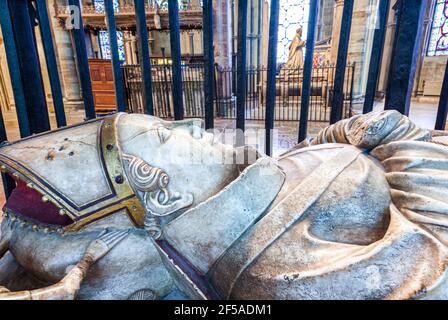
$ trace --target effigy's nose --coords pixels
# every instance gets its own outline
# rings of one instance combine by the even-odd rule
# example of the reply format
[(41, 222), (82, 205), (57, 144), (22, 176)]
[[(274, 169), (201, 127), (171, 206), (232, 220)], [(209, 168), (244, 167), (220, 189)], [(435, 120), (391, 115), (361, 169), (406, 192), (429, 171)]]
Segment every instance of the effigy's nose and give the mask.
[(203, 136), (204, 131), (201, 126), (199, 126), (195, 124), (193, 124), (191, 128), (191, 134), (193, 138), (197, 139), (201, 139)]

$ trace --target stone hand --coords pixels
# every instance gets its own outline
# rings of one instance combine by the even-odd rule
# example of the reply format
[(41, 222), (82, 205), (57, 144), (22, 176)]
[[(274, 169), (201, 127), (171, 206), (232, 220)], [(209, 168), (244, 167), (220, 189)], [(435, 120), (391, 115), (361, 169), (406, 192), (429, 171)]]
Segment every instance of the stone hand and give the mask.
[(94, 263), (95, 262), (103, 257), (129, 234), (129, 230), (108, 232), (107, 229), (100, 234), (98, 238), (91, 243), (86, 250), (85, 254), (91, 257)]

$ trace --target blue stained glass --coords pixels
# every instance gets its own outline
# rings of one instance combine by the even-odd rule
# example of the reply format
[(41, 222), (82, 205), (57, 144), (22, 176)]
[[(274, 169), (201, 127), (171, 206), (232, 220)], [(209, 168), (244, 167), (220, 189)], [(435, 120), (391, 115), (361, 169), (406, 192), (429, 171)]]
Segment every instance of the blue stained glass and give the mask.
[[(168, 9), (168, 1), (170, 0), (153, 0), (152, 4), (153, 3), (157, 3), (158, 6), (161, 11), (167, 11)], [(178, 1), (179, 9), (180, 11), (187, 10), (188, 10), (191, 2), (191, 0), (180, 0)], [(202, 7), (203, 5), (203, 1), (201, 0), (199, 1), (199, 5)]]
[(278, 63), (287, 62), (289, 51), (289, 47), (296, 34), (296, 30), (300, 27), (302, 27), (302, 40), (306, 41), (307, 30), (309, 10), (309, 0), (280, 0), (279, 20), (278, 33), (277, 56)]
[(427, 56), (433, 56), (448, 55), (448, 0), (437, 0), (435, 7), (432, 26), (431, 31), (428, 48)]
[[(105, 7), (104, 0), (94, 0), (94, 4), (95, 12), (100, 13), (104, 13), (105, 11)], [(114, 11), (117, 12), (119, 11), (119, 0), (113, 0)]]
[[(99, 34), (99, 39), (101, 50), (102, 59), (106, 59), (110, 60), (111, 58), (111, 51), (110, 46), (109, 35), (107, 31), (100, 31)], [(125, 54), (124, 45), (123, 32), (119, 31), (117, 31), (117, 39), (119, 56), (119, 60), (121, 61), (125, 61)]]

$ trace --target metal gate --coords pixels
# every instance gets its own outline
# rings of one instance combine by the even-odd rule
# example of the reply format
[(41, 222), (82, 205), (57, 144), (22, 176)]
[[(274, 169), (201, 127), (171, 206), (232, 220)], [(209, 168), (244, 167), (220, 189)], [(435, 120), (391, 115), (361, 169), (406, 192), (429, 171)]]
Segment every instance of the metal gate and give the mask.
[[(275, 121), (300, 121), (300, 112), (303, 75), (303, 70), (298, 68), (294, 69), (280, 68), (277, 73), (276, 84)], [(333, 89), (333, 82), (335, 71), (335, 66), (328, 66), (313, 69), (309, 115), (309, 121), (329, 122)], [(204, 117), (204, 66), (200, 64), (183, 64), (182, 69), (182, 77), (184, 112), (184, 117)], [(220, 68), (216, 65), (214, 81), (214, 108), (216, 117), (225, 118), (236, 118), (236, 71), (229, 68)], [(246, 102), (246, 111), (245, 115), (247, 120), (264, 120), (266, 109), (266, 95), (267, 69), (262, 67), (247, 69)], [(154, 114), (162, 118), (173, 118), (172, 83), (172, 72), (171, 65), (152, 65), (152, 75)], [(142, 77), (140, 65), (127, 65), (122, 68), (128, 112), (144, 113)], [(350, 117), (352, 107), (354, 70), (356, 65), (349, 65), (346, 69), (344, 88), (344, 117)]]

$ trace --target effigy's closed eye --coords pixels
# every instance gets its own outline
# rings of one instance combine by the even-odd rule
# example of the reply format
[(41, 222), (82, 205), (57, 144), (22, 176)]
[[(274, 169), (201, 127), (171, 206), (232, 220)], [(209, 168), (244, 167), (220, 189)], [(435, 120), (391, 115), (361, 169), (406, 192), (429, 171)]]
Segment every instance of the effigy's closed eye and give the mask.
[(161, 144), (163, 144), (170, 138), (172, 134), (171, 130), (168, 129), (164, 127), (159, 127), (157, 130), (158, 136)]

